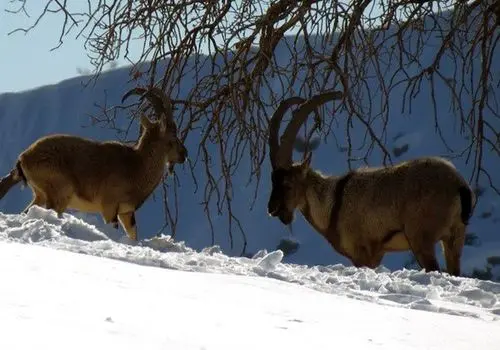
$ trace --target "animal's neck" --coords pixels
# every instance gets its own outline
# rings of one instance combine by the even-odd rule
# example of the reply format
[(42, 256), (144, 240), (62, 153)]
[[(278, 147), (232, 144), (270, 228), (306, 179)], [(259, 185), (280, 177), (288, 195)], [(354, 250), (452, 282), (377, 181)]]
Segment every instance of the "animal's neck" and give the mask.
[(330, 225), (330, 214), (332, 210), (333, 202), (333, 192), (335, 185), (335, 180), (331, 177), (326, 177), (321, 174), (314, 171), (310, 170), (306, 177), (305, 184), (305, 191), (304, 200), (299, 207), (299, 209), (306, 220), (320, 233), (324, 235), (326, 234)]
[(166, 142), (162, 139), (154, 136), (156, 135), (143, 134), (138, 143), (136, 147), (137, 150), (146, 161), (150, 163), (160, 163), (164, 165), (166, 161), (167, 151), (167, 146)]
[(311, 171), (307, 178), (308, 185), (306, 191), (305, 200), (300, 209), (307, 221), (321, 234), (325, 237), (334, 248), (340, 253), (348, 256), (347, 252), (344, 250), (338, 228), (339, 213), (342, 206), (344, 189), (352, 174), (351, 172), (339, 177), (325, 177), (318, 173)]
[(141, 158), (141, 168), (139, 172), (141, 186), (143, 191), (148, 194), (151, 193), (161, 180), (165, 170), (166, 157), (167, 153), (166, 143), (159, 139), (148, 137), (148, 135), (143, 135), (137, 144), (136, 149)]

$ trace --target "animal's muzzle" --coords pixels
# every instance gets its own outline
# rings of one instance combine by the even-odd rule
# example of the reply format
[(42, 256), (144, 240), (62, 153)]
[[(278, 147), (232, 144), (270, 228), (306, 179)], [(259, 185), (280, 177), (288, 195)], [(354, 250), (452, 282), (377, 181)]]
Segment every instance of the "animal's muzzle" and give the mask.
[(280, 206), (270, 202), (268, 204), (268, 215), (272, 216), (273, 217), (277, 216), (280, 210)]
[(183, 152), (183, 156), (182, 158), (184, 162), (186, 160), (188, 156), (188, 152), (186, 148), (184, 146)]
[(179, 163), (184, 163), (186, 160), (188, 156), (188, 152), (186, 147), (182, 145), (180, 149), (179, 156)]
[(286, 209), (281, 207), (282, 206), (268, 206), (268, 215), (272, 217), (277, 217), (282, 223), (286, 225), (290, 224), (293, 219), (293, 213)]
[(279, 211), (278, 210), (270, 211), (268, 209), (268, 215), (272, 217), (274, 217), (278, 216)]
[(280, 209), (272, 213), (269, 214), (273, 217), (277, 217), (284, 225), (288, 225), (293, 221), (294, 213), (287, 210), (282, 210)]

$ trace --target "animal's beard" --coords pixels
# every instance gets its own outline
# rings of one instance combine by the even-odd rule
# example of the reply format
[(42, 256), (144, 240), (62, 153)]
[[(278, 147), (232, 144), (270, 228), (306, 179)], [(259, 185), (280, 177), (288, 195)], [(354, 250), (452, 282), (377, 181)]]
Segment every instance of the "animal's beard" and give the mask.
[(167, 165), (167, 171), (168, 175), (172, 175), (173, 174), (174, 168), (175, 163), (172, 163), (168, 162)]
[(294, 237), (293, 228), (293, 222), (294, 221), (290, 222), (287, 226), (289, 232), (289, 236), (290, 238)]

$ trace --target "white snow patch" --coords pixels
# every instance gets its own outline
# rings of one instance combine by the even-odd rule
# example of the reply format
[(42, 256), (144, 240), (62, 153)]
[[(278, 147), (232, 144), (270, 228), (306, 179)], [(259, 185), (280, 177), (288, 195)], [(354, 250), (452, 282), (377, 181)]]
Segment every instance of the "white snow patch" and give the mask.
[[(0, 349), (29, 349), (76, 350), (101, 349), (238, 350), (255, 349), (330, 349), (334, 343), (337, 348), (402, 350), (407, 349), (497, 349), (500, 339), (498, 323), (474, 318), (396, 308), (353, 299), (334, 293), (323, 293), (300, 286), (267, 278), (222, 274), (225, 270), (219, 266), (218, 274), (178, 271), (139, 265), (32, 245), (19, 244), (7, 239), (0, 243), (0, 273), (2, 277), (0, 327), (4, 330), (0, 339)], [(162, 253), (174, 259), (189, 253)], [(258, 265), (262, 260), (255, 262), (240, 260), (241, 265)], [(426, 310), (431, 303), (422, 298), (421, 309)], [(199, 260), (207, 262), (204, 253), (196, 255)], [(225, 259), (228, 266), (237, 262)], [(345, 274), (345, 280), (356, 274)]]
[(365, 268), (346, 267), (340, 264), (325, 266), (308, 266), (282, 263), (283, 253), (279, 250), (271, 252), (261, 251), (251, 258), (241, 257), (230, 257), (223, 254), (217, 245), (198, 252), (188, 247), (182, 242), (175, 242), (168, 236), (155, 237), (137, 242), (132, 242), (115, 230), (106, 235), (99, 228), (69, 214), (65, 214), (59, 219), (54, 212), (33, 206), (27, 214), (15, 215), (0, 214), (0, 241), (24, 243), (124, 261), (137, 264), (185, 271), (240, 275), (256, 277), (261, 276), (301, 285), (320, 292), (389, 306), (462, 316), (496, 322), (500, 317), (500, 283), (475, 279), (454, 277), (444, 273), (418, 271), (405, 269), (392, 272), (383, 266), (374, 270)]

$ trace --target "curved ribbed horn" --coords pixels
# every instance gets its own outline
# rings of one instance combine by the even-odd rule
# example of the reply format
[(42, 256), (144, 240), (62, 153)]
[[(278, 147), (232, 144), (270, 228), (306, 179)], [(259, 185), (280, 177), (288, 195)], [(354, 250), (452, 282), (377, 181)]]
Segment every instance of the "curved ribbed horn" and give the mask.
[(343, 99), (343, 93), (340, 91), (332, 91), (319, 94), (314, 96), (306, 102), (301, 104), (299, 108), (293, 112), (293, 116), (282, 136), (280, 146), (276, 158), (281, 167), (290, 167), (293, 162), (292, 156), (293, 154), (293, 146), (299, 130), (311, 112), (315, 110), (319, 106), (332, 100)]
[(155, 94), (151, 94), (152, 90), (157, 89), (163, 94), (160, 89), (156, 88), (150, 88), (148, 89), (140, 87), (136, 87), (128, 91), (122, 98), (122, 104), (130, 95), (140, 95), (141, 102), (146, 97), (153, 107), (158, 118), (165, 113), (164, 108), (161, 97), (156, 90)]
[(280, 127), (284, 114), (292, 105), (304, 103), (306, 100), (300, 97), (290, 97), (289, 99), (283, 100), (273, 114), (269, 123), (269, 150), (271, 165), (274, 170), (280, 166), (278, 157), (277, 158), (280, 147), (278, 137)]
[(151, 87), (143, 96), (147, 98), (151, 97), (150, 101), (153, 105), (161, 121), (168, 128), (176, 132), (177, 128), (173, 115), (173, 105), (171, 100), (160, 88), (156, 87)]
[(140, 100), (147, 98), (153, 107), (157, 116), (164, 126), (173, 131), (177, 133), (177, 127), (175, 122), (173, 118), (173, 107), (172, 103), (170, 99), (160, 88), (156, 87), (146, 88), (137, 87), (128, 91), (122, 98), (122, 104), (130, 95), (141, 95)]
[(121, 100), (121, 103), (123, 103), (126, 99), (132, 95), (141, 95), (141, 101), (143, 98), (144, 93), (147, 91), (145, 88), (137, 87), (135, 87), (124, 94)]

